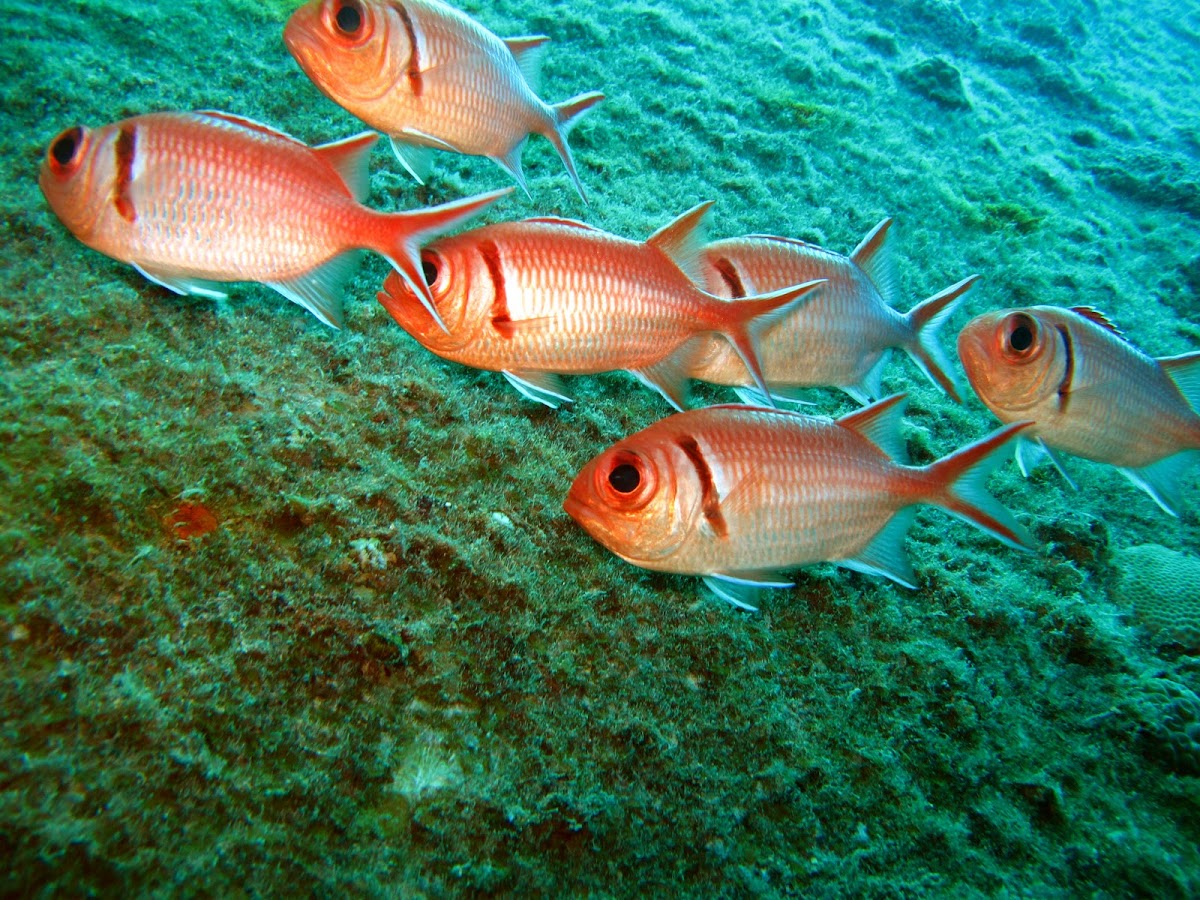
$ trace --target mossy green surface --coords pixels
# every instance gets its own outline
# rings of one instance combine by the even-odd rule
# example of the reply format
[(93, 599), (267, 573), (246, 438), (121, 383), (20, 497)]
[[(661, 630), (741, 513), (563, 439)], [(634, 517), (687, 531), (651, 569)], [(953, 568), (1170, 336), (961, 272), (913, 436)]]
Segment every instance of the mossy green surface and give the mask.
[[(991, 486), (1039, 538), (1039, 552), (1019, 555), (933, 509), (922, 513), (908, 543), (921, 585), (915, 593), (829, 567), (811, 568), (749, 616), (704, 596), (698, 580), (637, 571), (596, 546), (559, 508), (574, 472), (599, 449), (669, 412), (658, 397), (623, 375), (571, 380), (579, 403), (556, 412), (522, 401), (498, 377), (431, 357), (372, 300), (387, 266), (372, 258), (352, 283), (341, 333), (267, 290), (243, 284), (223, 303), (174, 296), (79, 244), (50, 214), (35, 185), (44, 147), (61, 129), (154, 110), (217, 108), (267, 121), (313, 143), (362, 127), (316, 92), (287, 55), (280, 36), (290, 3), (4, 2), (0, 23), (0, 486), (0, 892), (9, 895), (419, 895), (1194, 896), (1200, 892), (1200, 783), (1195, 755), (1200, 666), (1177, 648), (1154, 648), (1107, 598), (1116, 550), (1148, 542), (1198, 552), (1200, 496), (1193, 473), (1182, 518), (1172, 520), (1110, 468), (1076, 463), (1077, 494), (1046, 468), (1026, 481), (1009, 465)], [(1195, 11), (1167, 4), (997, 6), (980, 2), (512, 3), (462, 5), (500, 35), (548, 33), (541, 95), (552, 102), (595, 88), (609, 96), (571, 135), (591, 208), (582, 207), (547, 142), (532, 140), (524, 156), (533, 199), (512, 195), (489, 218), (561, 213), (640, 238), (699, 201), (714, 199), (713, 237), (770, 231), (848, 252), (880, 217), (893, 214), (905, 307), (974, 271), (984, 275), (967, 312), (1023, 303), (1096, 305), (1155, 356), (1200, 348), (1196, 220)], [(909, 450), (924, 463), (994, 426), (977, 401), (957, 408), (898, 359), (884, 387), (910, 391)], [(381, 148), (375, 158), (372, 206), (401, 209), (505, 185), (494, 164), (439, 154), (428, 187), (417, 187)], [(967, 106), (939, 104), (906, 85), (902, 74), (933, 58), (956, 70)], [(850, 408), (830, 392), (826, 412)]]

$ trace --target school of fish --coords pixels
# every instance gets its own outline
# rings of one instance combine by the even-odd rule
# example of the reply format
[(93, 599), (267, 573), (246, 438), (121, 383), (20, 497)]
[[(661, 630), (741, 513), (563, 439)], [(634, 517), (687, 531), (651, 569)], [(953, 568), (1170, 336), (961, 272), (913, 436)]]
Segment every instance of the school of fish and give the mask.
[[(918, 505), (938, 506), (1016, 550), (1035, 550), (1031, 534), (985, 489), (988, 475), (1015, 452), (1024, 473), (1044, 455), (1071, 481), (1062, 453), (1115, 466), (1172, 515), (1181, 509), (1184, 476), (1200, 456), (1200, 351), (1156, 360), (1139, 350), (1099, 310), (1037, 306), (978, 314), (960, 331), (956, 347), (970, 386), (1003, 426), (926, 466), (907, 465), (901, 431), (905, 395), (879, 399), (890, 352), (902, 349), (937, 388), (961, 403), (960, 387), (937, 337), (979, 278), (970, 274), (901, 314), (889, 238), (893, 220), (883, 219), (848, 256), (788, 237), (758, 234), (707, 242), (708, 201), (691, 208), (641, 242), (578, 221), (550, 216), (492, 223), (444, 237), (511, 191), (511, 187), (412, 211), (384, 212), (368, 208), (370, 153), (383, 132), (403, 168), (420, 182), (429, 175), (434, 151), (488, 157), (529, 194), (521, 157), (531, 134), (550, 141), (581, 201), (587, 196), (567, 140), (570, 129), (605, 96), (592, 90), (551, 105), (538, 96), (538, 67), (548, 39), (537, 35), (502, 38), (442, 0), (310, 0), (290, 15), (282, 38), (317, 90), (375, 130), (311, 147), (270, 126), (221, 111), (148, 113), (92, 129), (75, 123), (50, 140), (38, 181), (50, 208), (78, 240), (176, 293), (221, 298), (230, 282), (257, 281), (303, 307), (328, 326), (341, 327), (343, 290), (363, 250), (381, 254), (393, 267), (376, 298), (397, 324), (432, 353), (467, 366), (499, 372), (526, 398), (554, 408), (573, 401), (566, 377), (625, 371), (659, 392), (677, 411), (598, 454), (581, 469), (565, 496), (564, 510), (602, 546), (637, 567), (700, 577), (716, 596), (749, 610), (762, 587), (788, 588), (787, 571), (825, 561), (914, 588), (920, 581), (903, 550)], [(781, 403), (808, 403), (813, 388), (838, 388), (865, 406), (836, 420), (776, 407)], [(689, 409), (693, 380), (736, 389), (744, 403)]]

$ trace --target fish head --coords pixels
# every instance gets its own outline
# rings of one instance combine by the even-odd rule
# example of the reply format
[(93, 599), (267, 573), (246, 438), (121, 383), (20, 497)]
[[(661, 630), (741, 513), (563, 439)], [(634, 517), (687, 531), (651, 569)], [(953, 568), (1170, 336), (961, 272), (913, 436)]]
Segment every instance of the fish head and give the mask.
[(422, 250), (420, 256), (422, 274), (430, 292), (435, 308), (445, 328), (436, 321), (408, 282), (395, 272), (388, 276), (377, 299), (397, 323), (429, 350), (442, 355), (453, 354), (476, 339), (478, 328), (491, 301), (487, 293), (492, 288), (486, 277), (480, 278), (475, 266), (476, 260), (470, 242), (452, 239), (435, 242)]
[(337, 103), (354, 105), (379, 99), (393, 89), (400, 75), (406, 71), (412, 48), (407, 32), (391, 4), (367, 0), (312, 0), (293, 12), (285, 27), (284, 41), (297, 63), (320, 90)]
[(1067, 360), (1062, 337), (1052, 309), (1045, 307), (1030, 307), (983, 314), (971, 320), (960, 332), (957, 343), (959, 355), (971, 385), (982, 401), (1003, 421), (1009, 422), (1028, 417), (1030, 412), (1056, 395), (1066, 373)]
[(675, 446), (668, 441), (649, 440), (644, 432), (613, 446), (590, 461), (577, 475), (564, 502), (564, 509), (591, 537), (614, 553), (635, 565), (656, 570), (673, 570), (667, 560), (681, 549), (695, 528), (699, 514), (698, 489), (688, 481), (686, 460), (676, 459)]
[(115, 133), (111, 127), (93, 131), (80, 125), (62, 131), (49, 145), (39, 174), (39, 185), (53, 212), (75, 236), (86, 243), (93, 243), (92, 238), (112, 213), (111, 201), (116, 177), (116, 164), (114, 151)]

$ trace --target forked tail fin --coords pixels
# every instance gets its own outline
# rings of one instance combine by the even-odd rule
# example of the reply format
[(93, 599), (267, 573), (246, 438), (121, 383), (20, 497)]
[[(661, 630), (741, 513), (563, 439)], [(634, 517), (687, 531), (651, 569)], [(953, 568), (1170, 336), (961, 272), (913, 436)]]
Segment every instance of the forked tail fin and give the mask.
[(931, 494), (926, 500), (971, 523), (1012, 547), (1025, 550), (1033, 549), (1033, 539), (1016, 520), (986, 489), (987, 477), (1010, 455), (1014, 438), (1033, 423), (1021, 422), (1006, 426), (926, 467), (924, 471), (931, 480)]
[(712, 330), (719, 332), (728, 339), (746, 366), (759, 390), (766, 396), (770, 405), (774, 406), (758, 353), (760, 339), (763, 333), (809, 299), (811, 292), (826, 283), (827, 279), (818, 279), (770, 293), (745, 298), (735, 301), (727, 301), (709, 295), (713, 303), (716, 320)]
[(443, 330), (448, 330), (436, 310), (429, 287), (425, 282), (420, 261), (420, 247), (423, 242), (466, 221), (500, 198), (511, 192), (513, 187), (503, 189), (428, 208), (387, 214), (376, 214), (383, 223), (386, 231), (379, 245), (371, 248), (385, 256)]
[(919, 303), (905, 317), (910, 327), (913, 339), (911, 344), (904, 348), (931, 381), (942, 389), (955, 401), (961, 403), (957, 382), (949, 373), (950, 365), (938, 341), (938, 331), (959, 306), (965, 294), (974, 284), (980, 276), (972, 275)]
[(588, 92), (562, 102), (551, 107), (554, 117), (554, 127), (544, 135), (552, 142), (561, 158), (574, 185), (581, 198), (587, 205), (587, 199), (576, 169), (570, 149), (567, 142), (567, 137), (571, 129), (587, 111), (604, 99), (605, 95), (599, 92)]

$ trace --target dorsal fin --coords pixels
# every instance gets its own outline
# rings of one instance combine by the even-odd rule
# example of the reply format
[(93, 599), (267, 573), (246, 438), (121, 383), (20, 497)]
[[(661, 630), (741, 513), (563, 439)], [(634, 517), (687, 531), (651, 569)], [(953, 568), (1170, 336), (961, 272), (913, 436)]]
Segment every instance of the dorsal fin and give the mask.
[(1125, 338), (1124, 333), (1108, 319), (1106, 315), (1093, 307), (1078, 306), (1076, 307), (1070, 307), (1072, 311), (1084, 318), (1104, 328), (1119, 337)]
[(906, 450), (900, 432), (900, 428), (907, 400), (906, 393), (898, 393), (862, 409), (843, 416), (837, 420), (838, 424), (858, 433), (881, 449), (889, 458), (903, 464), (906, 460)]
[(317, 146), (312, 148), (313, 152), (326, 162), (336, 171), (355, 199), (361, 202), (365, 200), (370, 192), (370, 182), (369, 161), (371, 152), (380, 136), (374, 132), (363, 132), (345, 139)]
[(693, 283), (703, 288), (705, 281), (702, 265), (701, 251), (705, 238), (704, 221), (713, 204), (711, 200), (697, 205), (651, 235), (645, 243), (657, 248), (670, 258), (687, 276)]
[(549, 41), (549, 37), (542, 35), (513, 37), (502, 40), (512, 54), (525, 80), (534, 93), (538, 93), (540, 88), (540, 66), (545, 44)]
[(850, 259), (863, 271), (874, 285), (887, 305), (894, 305), (896, 291), (896, 279), (892, 257), (887, 240), (893, 220), (889, 217), (882, 220), (866, 235), (850, 255)]
[(541, 216), (539, 217), (532, 217), (522, 220), (526, 223), (534, 223), (570, 227), (592, 231), (598, 231), (601, 230), (591, 225), (577, 220), (559, 217), (549, 216)]
[(200, 110), (192, 114), (196, 116), (220, 120), (227, 124), (241, 127), (265, 135), (280, 139), (303, 146), (307, 146), (300, 140), (280, 130), (248, 118), (216, 110)]
[(1158, 359), (1157, 361), (1179, 389), (1193, 409), (1200, 413), (1200, 351), (1190, 353), (1178, 356)]

